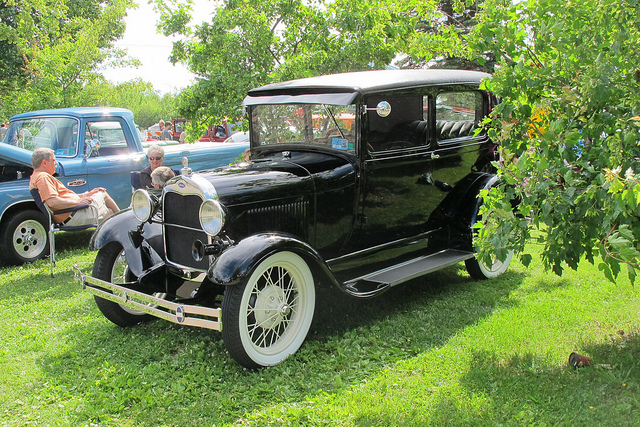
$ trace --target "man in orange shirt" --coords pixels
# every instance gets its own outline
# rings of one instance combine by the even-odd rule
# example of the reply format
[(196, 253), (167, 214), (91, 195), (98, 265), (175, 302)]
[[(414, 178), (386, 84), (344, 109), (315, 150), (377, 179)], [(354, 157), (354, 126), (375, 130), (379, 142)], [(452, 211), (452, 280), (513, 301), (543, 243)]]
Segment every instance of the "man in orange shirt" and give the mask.
[[(98, 218), (100, 222), (120, 209), (103, 187), (95, 188), (82, 194), (78, 194), (66, 188), (60, 181), (53, 177), (57, 164), (54, 151), (48, 148), (37, 148), (33, 153), (31, 159), (34, 170), (30, 180), (30, 189), (37, 188), (42, 200), (52, 211), (74, 207), (83, 204), (93, 205), (98, 210)], [(95, 214), (93, 210), (88, 208), (68, 213), (55, 215), (53, 219), (57, 223), (62, 223), (69, 226), (78, 226), (91, 224), (95, 222)]]

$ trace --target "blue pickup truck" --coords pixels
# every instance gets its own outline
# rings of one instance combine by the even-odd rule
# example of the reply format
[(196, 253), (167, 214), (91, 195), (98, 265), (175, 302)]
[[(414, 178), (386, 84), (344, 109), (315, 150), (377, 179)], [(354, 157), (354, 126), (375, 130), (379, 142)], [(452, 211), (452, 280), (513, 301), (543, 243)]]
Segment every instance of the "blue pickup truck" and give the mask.
[[(50, 249), (47, 239), (47, 219), (38, 209), (29, 192), (28, 186), (32, 169), (30, 160), (33, 150), (39, 147), (48, 147), (54, 150), (58, 161), (57, 178), (69, 188), (79, 193), (98, 187), (104, 187), (121, 208), (129, 206), (131, 195), (130, 172), (142, 170), (148, 163), (145, 152), (145, 144), (142, 140), (131, 111), (119, 108), (86, 107), (35, 111), (14, 116), (3, 141), (0, 145), (0, 257), (4, 263), (21, 264), (45, 257)], [(191, 168), (195, 171), (209, 169), (229, 164), (249, 147), (248, 143), (198, 143), (166, 145), (163, 165), (180, 170), (183, 157), (187, 157)]]

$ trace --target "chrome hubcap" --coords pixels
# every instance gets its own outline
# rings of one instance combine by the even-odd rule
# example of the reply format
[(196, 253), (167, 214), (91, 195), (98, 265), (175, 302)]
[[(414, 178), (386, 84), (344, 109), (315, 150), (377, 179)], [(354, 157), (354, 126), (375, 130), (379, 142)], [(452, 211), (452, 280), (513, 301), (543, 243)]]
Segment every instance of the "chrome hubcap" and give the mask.
[(15, 251), (21, 256), (27, 258), (32, 258), (38, 256), (44, 250), (46, 243), (46, 232), (42, 224), (35, 220), (28, 220), (21, 223), (14, 231), (12, 239)]
[(259, 292), (256, 301), (255, 310), (256, 326), (266, 329), (271, 329), (281, 324), (286, 316), (290, 314), (291, 308), (285, 301), (285, 294), (283, 289), (278, 286), (270, 285)]

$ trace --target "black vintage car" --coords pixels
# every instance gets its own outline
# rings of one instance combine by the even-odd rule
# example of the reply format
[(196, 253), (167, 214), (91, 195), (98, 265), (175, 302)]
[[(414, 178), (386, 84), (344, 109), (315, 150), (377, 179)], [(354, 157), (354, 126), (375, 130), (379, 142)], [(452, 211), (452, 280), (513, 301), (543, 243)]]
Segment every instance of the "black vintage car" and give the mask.
[(473, 279), (495, 278), (506, 270), (511, 257), (488, 265), (477, 260), (471, 236), (480, 203), (479, 192), (494, 185), (495, 145), (478, 126), (495, 102), (491, 94), (481, 89), (481, 81), (490, 76), (481, 72), (445, 70), (385, 70), (322, 76), (273, 84), (251, 90), (244, 101), (250, 121), (251, 161), (195, 174), (187, 168), (166, 184), (160, 197), (138, 189), (132, 197), (132, 208), (116, 215), (99, 227), (90, 244), (98, 252), (91, 277), (79, 271), (78, 276), (106, 318), (121, 326), (130, 326), (155, 316), (175, 323), (219, 330), (232, 357), (246, 368), (276, 365), (299, 349), (306, 337), (314, 312), (316, 288), (320, 282), (333, 284), (353, 298), (375, 297), (393, 286), (464, 260)]

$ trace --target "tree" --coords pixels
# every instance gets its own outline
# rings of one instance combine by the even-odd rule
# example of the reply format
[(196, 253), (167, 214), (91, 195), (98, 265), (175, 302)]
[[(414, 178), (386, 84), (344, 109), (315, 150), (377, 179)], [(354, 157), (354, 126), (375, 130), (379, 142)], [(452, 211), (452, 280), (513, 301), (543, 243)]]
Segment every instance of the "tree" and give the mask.
[(96, 72), (99, 66), (106, 61), (119, 61), (123, 56), (122, 52), (110, 46), (125, 32), (122, 20), (127, 8), (134, 3), (130, 0), (78, 0), (74, 1), (34, 0), (24, 1), (6, 0), (0, 7), (0, 39), (7, 49), (2, 55), (14, 55), (7, 61), (11, 64), (0, 81), (0, 113), (6, 116), (26, 110), (79, 105), (94, 105), (96, 100), (87, 96), (86, 88), (94, 84), (100, 85), (103, 80)]
[(187, 24), (190, 19), (190, 5), (172, 1), (154, 0), (162, 14), (161, 27), (165, 35), (179, 34), (188, 38), (174, 44), (171, 61), (185, 63), (199, 78), (195, 85), (183, 91), (179, 99), (179, 111), (185, 116), (203, 124), (211, 124), (228, 116), (235, 119), (241, 115), (239, 108), (246, 93), (251, 88), (272, 82), (327, 73), (382, 68), (391, 63), (403, 42), (412, 33), (418, 15), (425, 15), (422, 11), (435, 6), (433, 1), (421, 1), (391, 2), (379, 0), (336, 0), (332, 1), (272, 0), (224, 0), (210, 22), (206, 22), (192, 30)]
[(487, 51), (473, 57), (468, 56), (468, 47), (465, 40), (478, 22), (476, 18), (483, 0), (470, 1), (464, 2), (460, 0), (439, 0), (435, 10), (428, 9), (423, 11), (422, 15), (417, 14), (417, 20), (414, 32), (408, 41), (406, 48), (406, 55), (396, 63), (402, 68), (419, 68), (426, 67), (435, 68), (466, 69), (493, 72), (496, 61), (492, 51)]
[(138, 79), (122, 83), (114, 87), (109, 91), (109, 95), (106, 99), (107, 105), (130, 109), (134, 114), (135, 121), (142, 129), (146, 129), (159, 121), (159, 119), (167, 119), (176, 118), (177, 115), (175, 107), (175, 95), (171, 94), (165, 94), (161, 96), (154, 90), (152, 84)]
[[(602, 0), (591, 2), (571, 0), (534, 0), (515, 2), (504, 0), (486, 0), (478, 17), (479, 23), (467, 40), (470, 49), (477, 52), (492, 51), (500, 64), (488, 85), (503, 102), (494, 110), (493, 123), (497, 130), (490, 135), (500, 143), (502, 160), (498, 166), (502, 185), (486, 194), (483, 211), (484, 227), (479, 230), (481, 247), (493, 245), (525, 251), (525, 243), (532, 240), (543, 246), (542, 259), (545, 266), (560, 275), (566, 266), (576, 269), (581, 259), (596, 263), (607, 278), (613, 281), (624, 266), (633, 282), (640, 262), (640, 162), (640, 116), (640, 3), (636, 0)], [(513, 213), (510, 200), (520, 200), (519, 208)], [(532, 257), (523, 252), (522, 258), (526, 265)]]

